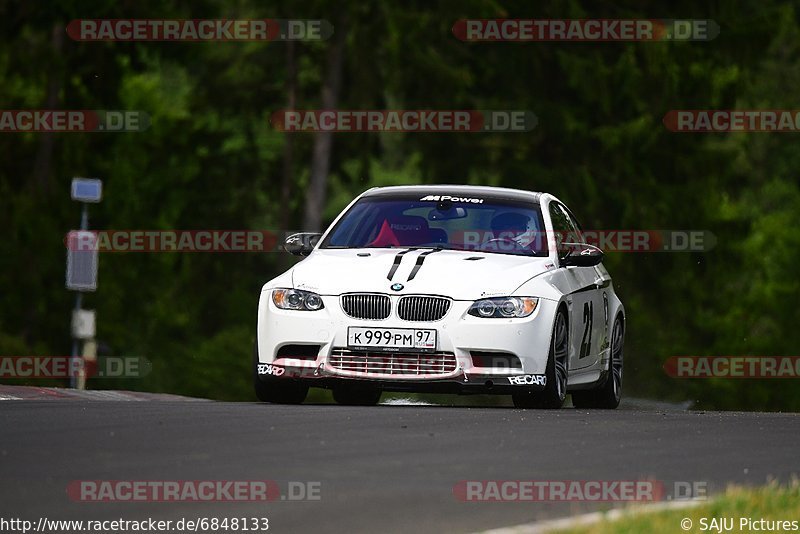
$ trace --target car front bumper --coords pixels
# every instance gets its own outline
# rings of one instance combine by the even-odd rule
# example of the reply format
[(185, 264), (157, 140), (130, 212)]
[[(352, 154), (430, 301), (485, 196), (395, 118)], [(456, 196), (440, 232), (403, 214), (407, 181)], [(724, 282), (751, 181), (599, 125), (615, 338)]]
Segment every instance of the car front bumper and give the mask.
[[(384, 320), (361, 320), (350, 317), (344, 313), (338, 296), (323, 296), (324, 308), (317, 311), (295, 311), (278, 309), (272, 301), (271, 290), (265, 289), (261, 294), (258, 319), (258, 359), (256, 373), (261, 380), (292, 379), (320, 387), (335, 387), (340, 384), (364, 382), (387, 391), (478, 393), (499, 393), (519, 391), (520, 386), (530, 390), (542, 389), (551, 339), (553, 319), (558, 302), (542, 298), (531, 317), (515, 319), (479, 318), (466, 314), (473, 301), (453, 301), (447, 314), (440, 321), (422, 322), (404, 321), (393, 315)], [(351, 350), (347, 343), (348, 327), (431, 329), (437, 330), (437, 345), (434, 352), (420, 354)], [(493, 354), (516, 357), (519, 361), (513, 365), (488, 366), (476, 354)], [(312, 352), (299, 359), (282, 349), (298, 345), (313, 346)], [(391, 295), (394, 311), (398, 295)]]

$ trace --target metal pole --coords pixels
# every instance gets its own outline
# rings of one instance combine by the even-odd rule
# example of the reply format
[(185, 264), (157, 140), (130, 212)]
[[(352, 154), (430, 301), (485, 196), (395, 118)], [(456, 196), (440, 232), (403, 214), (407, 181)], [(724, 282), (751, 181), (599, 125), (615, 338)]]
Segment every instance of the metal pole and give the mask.
[[(73, 337), (70, 371), (70, 387), (74, 389), (78, 387), (78, 378), (74, 371), (80, 369), (78, 359), (81, 358), (80, 353), (80, 341), (76, 338)], [(88, 230), (88, 208), (87, 203), (83, 202), (82, 205), (82, 212), (80, 229), (83, 231)], [(77, 313), (82, 307), (82, 301), (83, 293), (77, 290), (74, 309)]]
[[(78, 382), (78, 378), (74, 372), (74, 370), (79, 369), (78, 364), (78, 360), (80, 357), (80, 342), (77, 338), (73, 338), (71, 358), (70, 373), (70, 387), (74, 389), (77, 388)], [(77, 311), (81, 309), (83, 293), (81, 292), (76, 292), (75, 306), (73, 310)]]
[(88, 204), (84, 202), (83, 201), (82, 205), (81, 230), (86, 231), (84, 230), (88, 230)]

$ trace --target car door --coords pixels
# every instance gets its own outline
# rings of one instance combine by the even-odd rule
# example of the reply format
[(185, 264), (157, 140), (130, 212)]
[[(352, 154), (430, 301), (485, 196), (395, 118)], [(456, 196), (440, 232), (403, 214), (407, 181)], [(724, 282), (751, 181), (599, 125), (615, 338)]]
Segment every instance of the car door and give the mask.
[[(599, 274), (595, 267), (582, 267), (571, 266), (562, 267), (567, 284), (570, 304), (570, 339), (571, 346), (570, 371), (594, 366), (598, 361), (601, 346), (604, 342), (604, 332), (607, 328), (601, 287), (598, 286)], [(549, 208), (550, 215), (557, 242), (562, 250), (565, 242), (580, 243), (584, 242), (579, 225), (568, 209), (562, 204), (556, 201), (551, 201)]]

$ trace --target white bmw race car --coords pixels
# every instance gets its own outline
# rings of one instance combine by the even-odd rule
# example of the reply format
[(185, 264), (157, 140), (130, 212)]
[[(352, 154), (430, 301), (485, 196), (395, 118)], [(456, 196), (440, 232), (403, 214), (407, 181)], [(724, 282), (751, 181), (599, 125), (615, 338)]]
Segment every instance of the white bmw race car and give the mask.
[(625, 313), (597, 248), (582, 241), (580, 225), (567, 207), (551, 194), (481, 186), (401, 186), (370, 189), (359, 196), (340, 214), (324, 234), (295, 234), (286, 239), (286, 250), (306, 258), (261, 288), (253, 366), (258, 399), (276, 403), (302, 403), (310, 387), (331, 388), (337, 403), (372, 406), (384, 391), (511, 395), (517, 408), (560, 408), (568, 391), (578, 408), (617, 408), (622, 380)]

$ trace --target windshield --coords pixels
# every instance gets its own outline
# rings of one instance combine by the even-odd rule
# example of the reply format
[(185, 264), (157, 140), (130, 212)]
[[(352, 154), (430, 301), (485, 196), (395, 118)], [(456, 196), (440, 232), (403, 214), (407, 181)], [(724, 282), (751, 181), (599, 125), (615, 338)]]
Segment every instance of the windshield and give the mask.
[(542, 215), (538, 205), (507, 200), (485, 200), (481, 203), (420, 200), (419, 194), (412, 199), (388, 198), (365, 198), (358, 201), (338, 222), (319, 248), (381, 248), (404, 247), (433, 247), (452, 250), (463, 250), (545, 257), (548, 253)]

